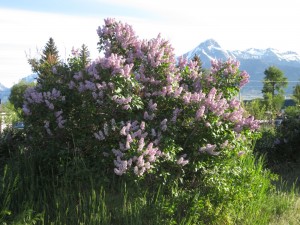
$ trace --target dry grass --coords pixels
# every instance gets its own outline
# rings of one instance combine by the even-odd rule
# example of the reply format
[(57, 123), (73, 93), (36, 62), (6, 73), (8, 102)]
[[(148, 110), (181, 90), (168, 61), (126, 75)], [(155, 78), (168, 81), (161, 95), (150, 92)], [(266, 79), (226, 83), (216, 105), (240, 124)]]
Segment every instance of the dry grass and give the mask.
[(300, 198), (298, 195), (291, 207), (279, 216), (275, 216), (270, 223), (270, 225), (299, 225), (300, 223)]
[(300, 181), (300, 164), (299, 159), (292, 163), (288, 162), (283, 164), (278, 164), (278, 168), (276, 168), (276, 172), (280, 175), (281, 179), (280, 183), (286, 183), (282, 191), (282, 196), (278, 200), (282, 202), (287, 199), (290, 203), (284, 212), (277, 214), (276, 211), (270, 225), (299, 225), (300, 223)]

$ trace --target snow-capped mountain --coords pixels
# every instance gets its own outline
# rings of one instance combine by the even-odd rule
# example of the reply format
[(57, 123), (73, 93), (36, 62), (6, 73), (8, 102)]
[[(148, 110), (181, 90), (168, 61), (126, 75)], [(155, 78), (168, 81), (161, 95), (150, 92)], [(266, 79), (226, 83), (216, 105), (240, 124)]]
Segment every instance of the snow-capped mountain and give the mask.
[(208, 63), (207, 68), (210, 64), (210, 61), (215, 58), (220, 59), (235, 58), (235, 56), (230, 52), (221, 48), (221, 47), (216, 41), (212, 39), (209, 39), (202, 43), (194, 49), (190, 51), (183, 55), (185, 57), (189, 59), (191, 59), (196, 55), (198, 55), (201, 59), (204, 64)]
[(235, 59), (240, 61), (240, 70), (246, 70), (250, 75), (250, 82), (243, 88), (242, 93), (245, 99), (247, 99), (261, 96), (261, 90), (263, 85), (262, 81), (264, 77), (264, 71), (270, 66), (275, 66), (282, 70), (288, 79), (289, 83), (288, 87), (286, 90), (286, 95), (291, 95), (293, 91), (293, 87), (298, 83), (300, 83), (300, 55), (293, 51), (281, 52), (275, 49), (271, 48), (264, 49), (250, 48), (242, 51), (238, 50), (231, 51), (223, 49), (215, 40), (210, 39), (202, 43), (192, 50), (182, 55), (190, 60), (196, 55), (199, 56), (202, 62), (202, 66), (205, 68), (209, 68), (211, 64), (211, 59), (220, 59), (225, 60), (229, 58)]
[(232, 53), (236, 58), (245, 59), (258, 59), (266, 61), (275, 62), (288, 63), (293, 62), (300, 63), (300, 55), (299, 55), (295, 52), (289, 51), (285, 52), (281, 52), (276, 49), (271, 48), (265, 49), (259, 49), (251, 48), (244, 51), (238, 51), (240, 50), (232, 51)]

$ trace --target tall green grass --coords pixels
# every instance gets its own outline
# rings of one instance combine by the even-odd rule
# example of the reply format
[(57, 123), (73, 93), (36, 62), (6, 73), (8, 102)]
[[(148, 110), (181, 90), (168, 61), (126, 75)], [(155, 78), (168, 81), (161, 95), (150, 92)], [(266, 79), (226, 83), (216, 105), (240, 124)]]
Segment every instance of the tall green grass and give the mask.
[(207, 172), (207, 178), (202, 185), (192, 188), (188, 188), (183, 184), (176, 182), (166, 185), (156, 185), (151, 187), (149, 182), (130, 182), (118, 177), (113, 177), (109, 183), (88, 166), (82, 158), (74, 158), (66, 165), (62, 165), (61, 173), (53, 172), (56, 168), (50, 168), (46, 171), (35, 161), (34, 157), (22, 153), (6, 161), (6, 165), (2, 167), (0, 178), (0, 224), (17, 224), (74, 225), (79, 224), (98, 225), (107, 224), (111, 225), (176, 224), (188, 225), (201, 224), (268, 224), (280, 219), (286, 220), (284, 214), (293, 212), (292, 207), (297, 203), (299, 211), (299, 200), (294, 189), (288, 192), (282, 189), (272, 188), (269, 171), (265, 170), (262, 159), (256, 159), (250, 155), (246, 155), (237, 161), (233, 159)]

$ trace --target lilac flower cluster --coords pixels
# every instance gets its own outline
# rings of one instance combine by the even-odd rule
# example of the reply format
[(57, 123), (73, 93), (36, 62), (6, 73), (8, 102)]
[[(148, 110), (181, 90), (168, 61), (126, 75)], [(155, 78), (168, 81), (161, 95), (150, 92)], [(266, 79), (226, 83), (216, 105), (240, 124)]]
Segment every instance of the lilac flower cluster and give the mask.
[[(97, 31), (99, 36), (102, 41), (102, 47), (104, 50), (105, 58), (109, 58), (113, 53), (118, 54), (119, 52), (115, 50), (115, 46), (121, 46), (122, 48), (128, 50), (122, 55), (118, 55), (118, 60), (124, 60), (128, 63), (126, 68), (132, 69), (133, 64), (131, 64), (137, 60), (142, 62), (136, 70), (135, 75), (136, 79), (143, 83), (147, 83), (153, 85), (158, 85), (162, 84), (161, 78), (157, 78), (155, 73), (148, 74), (147, 71), (157, 67), (163, 64), (166, 66), (166, 75), (170, 72), (175, 72), (175, 55), (171, 46), (166, 40), (162, 39), (160, 35), (156, 38), (149, 40), (139, 40), (136, 36), (131, 26), (118, 22), (113, 19), (106, 19), (103, 27), (99, 27)], [(116, 60), (116, 56), (109, 60)], [(128, 75), (123, 68), (125, 76)], [(118, 71), (118, 68), (115, 68), (115, 71)], [(161, 89), (156, 91), (162, 91)], [(115, 41), (118, 43), (113, 43)], [(119, 67), (117, 63), (117, 67)]]
[(65, 125), (66, 120), (63, 119), (62, 115), (63, 111), (61, 110), (62, 111), (58, 111), (54, 113), (55, 117), (56, 117), (56, 121), (58, 125), (59, 128), (64, 128), (64, 123)]
[(48, 121), (44, 121), (44, 129), (45, 127), (47, 134), (48, 132), (48, 135), (52, 136), (53, 134), (50, 129), (49, 127), (49, 123), (51, 122)]
[(150, 66), (155, 68), (162, 64), (163, 63), (167, 63), (173, 60), (173, 49), (168, 43), (168, 41), (163, 40), (160, 35), (156, 36), (158, 37), (147, 42), (143, 41), (141, 47), (142, 52), (146, 53), (143, 57), (147, 56), (146, 57), (146, 59)]
[[(149, 136), (145, 129), (145, 123), (143, 120), (140, 124), (138, 121), (128, 121), (127, 124), (122, 127), (120, 131), (119, 148), (111, 149), (116, 158), (114, 161), (115, 168), (114, 171), (117, 175), (121, 175), (127, 172), (131, 168), (133, 168), (133, 172), (138, 176), (142, 176), (145, 172), (151, 169), (157, 158), (161, 155), (161, 151), (156, 147), (154, 143), (159, 144), (161, 134), (157, 135), (154, 130), (155, 135)], [(126, 156), (129, 153), (131, 153), (131, 157)], [(154, 137), (155, 141), (151, 141)]]
[(220, 154), (220, 152), (213, 151), (216, 149), (216, 146), (217, 148), (216, 144), (212, 145), (211, 144), (207, 144), (206, 146), (199, 148), (199, 152), (201, 153), (205, 153), (205, 152), (210, 155), (216, 156)]
[(238, 88), (242, 88), (243, 86), (249, 82), (249, 75), (246, 71), (242, 71), (240, 74), (238, 69), (240, 64), (239, 61), (234, 60), (230, 58), (225, 62), (220, 61), (222, 60), (212, 60), (211, 63), (212, 66), (211, 71), (211, 75), (213, 76), (209, 76), (208, 81), (215, 82), (216, 80), (214, 76), (212, 75), (217, 74), (219, 77), (221, 74), (221, 78), (225, 80), (226, 79), (230, 79), (234, 78), (235, 80), (237, 75), (238, 87)]
[[(115, 19), (109, 18), (104, 20), (105, 24), (102, 28), (98, 26), (97, 32), (100, 37), (107, 37), (105, 38), (113, 37), (115, 38), (118, 44), (120, 44), (123, 49), (127, 49), (136, 44), (137, 37), (136, 37), (135, 33), (130, 25), (121, 23), (122, 22), (116, 22)], [(105, 56), (107, 57), (108, 56), (112, 53), (111, 49), (112, 45), (111, 44), (107, 39), (104, 43)]]
[(113, 97), (112, 95), (112, 100), (118, 104), (123, 106), (122, 108), (125, 110), (127, 110), (131, 108), (129, 104), (131, 102), (132, 98), (133, 97), (126, 97), (128, 98), (122, 97), (120, 97), (116, 95), (114, 95)]
[(189, 160), (184, 159), (188, 156), (185, 154), (181, 156), (180, 157), (177, 161), (177, 164), (183, 166), (184, 166), (189, 163)]
[(124, 77), (129, 79), (130, 75), (133, 65), (132, 63), (124, 65), (125, 61), (125, 60), (122, 56), (112, 53), (109, 57), (105, 58), (101, 58), (99, 62), (103, 69), (108, 69), (108, 68), (112, 70), (112, 75), (119, 74), (120, 74)]
[[(65, 96), (62, 96), (60, 91), (54, 88), (50, 91), (44, 92), (38, 90), (38, 88), (29, 88), (25, 91), (24, 96), (24, 98), (23, 111), (25, 115), (30, 116), (34, 116), (32, 113), (31, 108), (35, 105), (45, 105), (47, 109), (51, 110), (49, 111), (54, 111), (53, 113), (56, 119), (56, 123), (59, 129), (60, 128), (64, 128), (64, 124), (66, 123), (66, 119), (63, 118), (63, 111), (61, 110), (59, 111), (55, 111), (55, 105), (57, 101), (61, 102), (65, 102)], [(49, 127), (50, 121), (46, 120), (44, 122), (44, 127), (49, 135), (53, 135)]]
[(236, 61), (230, 58), (224, 63), (219, 60), (212, 60), (211, 63), (211, 72), (213, 73), (217, 73), (219, 71), (223, 70), (225, 75), (231, 74), (235, 74), (238, 70), (239, 65), (240, 65), (239, 61)]

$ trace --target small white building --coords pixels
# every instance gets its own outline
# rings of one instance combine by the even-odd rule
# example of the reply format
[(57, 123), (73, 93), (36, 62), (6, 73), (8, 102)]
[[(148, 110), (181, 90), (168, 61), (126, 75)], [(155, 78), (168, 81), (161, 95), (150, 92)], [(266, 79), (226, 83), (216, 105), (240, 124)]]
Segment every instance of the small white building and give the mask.
[(2, 106), (0, 103), (0, 135), (7, 126), (7, 124), (5, 124), (5, 118), (6, 114), (4, 111), (3, 113)]

